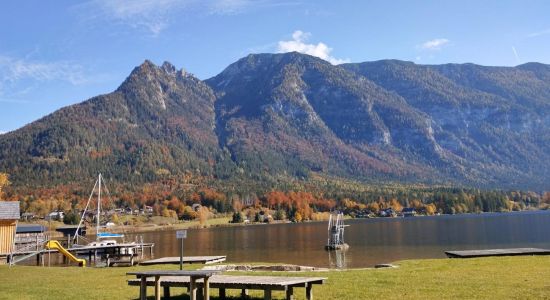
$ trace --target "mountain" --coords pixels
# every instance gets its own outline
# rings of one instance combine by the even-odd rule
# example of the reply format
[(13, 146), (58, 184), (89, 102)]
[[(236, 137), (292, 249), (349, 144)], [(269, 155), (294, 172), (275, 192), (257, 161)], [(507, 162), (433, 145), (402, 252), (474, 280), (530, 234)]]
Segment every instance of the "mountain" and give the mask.
[(206, 84), (182, 70), (178, 71), (168, 62), (159, 67), (146, 60), (142, 65), (134, 69), (128, 78), (112, 93), (95, 97), (82, 103), (63, 108), (18, 130), (3, 135), (0, 140), (0, 169), (8, 171), (15, 183), (58, 183), (79, 181), (95, 177), (98, 171), (117, 181), (137, 182), (150, 181), (165, 175), (180, 174), (190, 171), (209, 176), (215, 172), (213, 161), (232, 161), (220, 148), (218, 139), (213, 130), (215, 124), (214, 93)]
[(541, 64), (527, 64), (516, 67), (488, 67), (471, 64), (450, 64), (434, 66), (417, 65), (413, 63), (391, 60), (354, 64), (347, 64), (342, 67), (357, 74), (367, 77), (385, 89), (393, 92), (404, 98), (410, 106), (429, 115), (433, 124), (435, 141), (450, 155), (458, 171), (463, 170), (459, 175), (470, 178), (471, 182), (492, 183), (507, 183), (503, 186), (531, 185), (548, 187), (550, 159), (550, 85), (549, 77), (550, 66)]
[(414, 178), (436, 179), (428, 163), (446, 165), (440, 158), (433, 162), (422, 161), (423, 153), (430, 153), (437, 157), (437, 146), (433, 140), (428, 116), (407, 106), (404, 99), (383, 89), (364, 77), (334, 66), (321, 59), (296, 53), (274, 55), (270, 54), (251, 55), (231, 65), (221, 73), (206, 81), (216, 92), (218, 96), (216, 107), (219, 117), (219, 135), (235, 156), (238, 163), (254, 158), (257, 164), (271, 169), (292, 170), (295, 175), (311, 170), (319, 172), (364, 179), (401, 179), (414, 181)]
[(549, 189), (550, 182), (550, 65), (533, 63), (512, 67), (488, 67), (469, 64), (419, 65), (409, 62), (389, 60), (335, 66), (321, 59), (298, 53), (249, 55), (232, 64), (215, 77), (202, 81), (168, 63), (159, 66), (147, 61), (135, 69), (116, 91), (67, 107), (15, 131), (0, 136), (0, 170), (10, 173), (15, 184), (41, 184), (74, 182), (81, 178), (92, 178), (99, 170), (114, 180), (131, 184), (184, 176), (199, 176), (224, 185), (239, 188), (242, 182), (267, 186), (275, 182), (287, 182), (297, 179), (307, 181), (312, 175), (369, 182), (444, 183), (484, 187)]

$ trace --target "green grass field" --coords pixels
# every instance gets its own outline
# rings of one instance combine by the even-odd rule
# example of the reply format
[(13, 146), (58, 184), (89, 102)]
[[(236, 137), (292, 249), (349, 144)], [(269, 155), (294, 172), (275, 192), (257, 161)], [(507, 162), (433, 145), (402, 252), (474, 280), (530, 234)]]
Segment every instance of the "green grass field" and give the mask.
[[(328, 278), (326, 284), (313, 287), (314, 299), (539, 299), (550, 298), (550, 257), (539, 256), (507, 257), (472, 259), (446, 259), (412, 260), (398, 262), (399, 268), (393, 269), (369, 269), (307, 273), (249, 273), (250, 275), (295, 276), (320, 276)], [(132, 278), (124, 274), (131, 270), (168, 268), (176, 270), (177, 266), (165, 266), (101, 268), (57, 267), (39, 267), (17, 266), (11, 268), (0, 265), (0, 299), (137, 299), (139, 288), (126, 286), (126, 279)], [(188, 299), (188, 296), (178, 296), (184, 289), (173, 289), (173, 299)], [(295, 292), (296, 299), (305, 299), (304, 289), (298, 288)], [(262, 300), (263, 293), (251, 291), (251, 296)], [(284, 299), (283, 292), (273, 292), (274, 299)], [(213, 299), (217, 299), (217, 290), (212, 290)], [(149, 296), (153, 295), (152, 288), (149, 288)]]

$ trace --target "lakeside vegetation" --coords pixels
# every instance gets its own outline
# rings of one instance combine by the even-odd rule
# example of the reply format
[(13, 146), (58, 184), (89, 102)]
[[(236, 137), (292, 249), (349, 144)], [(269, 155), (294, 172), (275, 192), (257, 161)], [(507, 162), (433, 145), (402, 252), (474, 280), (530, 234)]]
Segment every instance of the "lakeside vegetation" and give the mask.
[[(405, 207), (414, 208), (417, 213), (425, 215), (516, 211), (538, 209), (547, 209), (550, 205), (550, 192), (483, 190), (471, 188), (447, 187), (430, 187), (415, 185), (366, 185), (355, 182), (346, 182), (317, 178), (316, 180), (271, 188), (257, 187), (253, 190), (248, 187), (234, 188), (210, 187), (205, 184), (188, 184), (189, 179), (161, 181), (131, 188), (115, 185), (101, 205), (110, 214), (112, 222), (116, 225), (140, 226), (145, 225), (176, 225), (180, 227), (205, 227), (212, 224), (219, 225), (220, 220), (230, 216), (233, 223), (290, 221), (297, 222), (326, 220), (330, 211), (338, 210), (350, 217), (362, 217), (383, 215), (383, 211), (389, 210), (398, 213)], [(7, 174), (2, 175), (4, 199), (10, 201), (21, 201), (21, 212), (37, 219), (44, 219), (53, 211), (65, 212), (65, 224), (77, 224), (90, 192), (79, 186), (66, 185), (47, 188), (43, 187), (10, 187)], [(217, 220), (213, 222), (206, 222), (211, 219)]]
[[(398, 262), (399, 268), (389, 269), (368, 269), (332, 270), (324, 272), (250, 272), (246, 275), (295, 276), (311, 276), (328, 278), (325, 284), (314, 287), (313, 291), (315, 299), (459, 299), (501, 299), (505, 298), (536, 299), (548, 298), (550, 291), (544, 278), (550, 277), (550, 269), (546, 267), (550, 262), (550, 256), (524, 256), (522, 257), (502, 257), (467, 259), (440, 259), (410, 260)], [(161, 266), (110, 268), (44, 267), (16, 266), (17, 267), (0, 266), (0, 290), (6, 299), (137, 299), (139, 288), (127, 286), (126, 280), (132, 278), (125, 275), (128, 271), (151, 269), (178, 269), (174, 266)], [(178, 295), (185, 290), (175, 288), (172, 294), (178, 299), (189, 299)], [(296, 299), (305, 299), (303, 289), (297, 289), (295, 293)], [(261, 292), (251, 291), (251, 296), (256, 299), (263, 299)], [(284, 299), (284, 293), (274, 292), (274, 299)], [(227, 295), (237, 297), (239, 291), (230, 291)], [(226, 272), (227, 275), (244, 274), (240, 272)], [(213, 299), (217, 299), (217, 290), (213, 289)], [(186, 268), (197, 268), (198, 266), (186, 266)]]

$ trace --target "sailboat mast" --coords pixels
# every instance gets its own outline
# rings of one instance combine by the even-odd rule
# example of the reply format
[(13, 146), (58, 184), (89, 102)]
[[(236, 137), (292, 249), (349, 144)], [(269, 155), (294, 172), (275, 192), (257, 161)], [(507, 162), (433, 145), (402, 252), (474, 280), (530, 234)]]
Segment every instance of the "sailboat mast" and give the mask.
[(99, 175), (98, 183), (99, 181), (98, 188), (98, 193), (97, 216), (96, 221), (97, 219), (96, 234), (96, 240), (99, 240), (99, 235), (100, 219), (100, 215), (101, 197), (101, 172)]

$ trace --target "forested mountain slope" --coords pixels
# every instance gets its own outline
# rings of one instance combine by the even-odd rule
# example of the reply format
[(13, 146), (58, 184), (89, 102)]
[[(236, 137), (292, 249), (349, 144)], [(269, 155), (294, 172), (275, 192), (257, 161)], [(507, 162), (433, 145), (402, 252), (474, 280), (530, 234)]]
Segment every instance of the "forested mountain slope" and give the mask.
[(215, 77), (202, 81), (168, 63), (158, 66), (148, 61), (135, 68), (117, 90), (59, 110), (18, 130), (0, 136), (0, 171), (10, 173), (14, 185), (40, 184), (47, 185), (88, 180), (100, 172), (116, 181), (129, 185), (167, 178), (200, 177), (231, 186), (235, 182), (248, 182), (268, 185), (276, 181), (307, 180), (313, 175), (370, 182), (441, 183), (484, 187), (549, 189), (550, 182), (550, 65), (533, 63), (512, 67), (487, 67), (470, 64), (424, 65), (392, 60), (335, 66), (318, 58), (298, 53), (249, 55), (232, 64)]

